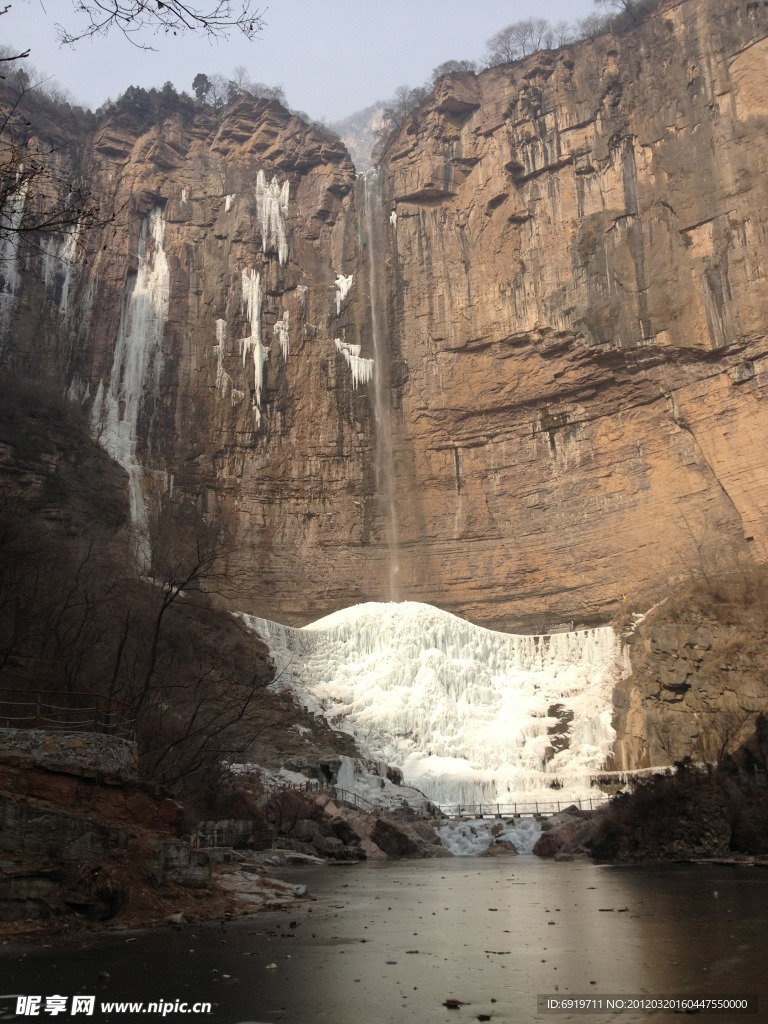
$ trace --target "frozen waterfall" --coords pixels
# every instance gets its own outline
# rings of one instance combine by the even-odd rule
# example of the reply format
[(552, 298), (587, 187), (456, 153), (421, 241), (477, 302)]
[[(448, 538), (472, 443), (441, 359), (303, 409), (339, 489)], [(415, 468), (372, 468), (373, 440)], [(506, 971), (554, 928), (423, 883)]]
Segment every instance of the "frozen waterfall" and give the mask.
[(292, 687), (301, 703), (324, 715), (334, 726), (352, 734), (363, 754), (403, 769), (405, 783), (421, 789), (430, 799), (441, 804), (456, 803), (573, 800), (598, 796), (589, 777), (600, 770), (613, 745), (612, 688), (622, 675), (621, 643), (610, 627), (543, 636), (512, 635), (488, 630), (428, 605), (406, 602), (362, 604), (333, 614), (298, 630), (245, 614), (242, 619), (268, 642), (282, 684)]
[(138, 242), (138, 272), (126, 285), (109, 383), (107, 388), (100, 382), (91, 415), (93, 433), (110, 455), (128, 473), (131, 517), (138, 544), (137, 560), (142, 570), (148, 566), (150, 558), (148, 516), (143, 485), (144, 471), (138, 455), (139, 425), (149, 398), (158, 403), (162, 363), (162, 344), (169, 303), (170, 275), (164, 247), (166, 226), (160, 209), (153, 209), (143, 221)]

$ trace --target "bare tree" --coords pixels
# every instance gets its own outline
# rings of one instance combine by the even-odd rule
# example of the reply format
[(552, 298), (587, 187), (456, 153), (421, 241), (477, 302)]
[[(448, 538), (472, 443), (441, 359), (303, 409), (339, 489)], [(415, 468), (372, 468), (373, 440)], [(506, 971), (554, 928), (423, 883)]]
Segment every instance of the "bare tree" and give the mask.
[(595, 6), (609, 12), (626, 15), (633, 21), (638, 21), (640, 16), (639, 12), (641, 5), (640, 0), (594, 0)]
[(214, 38), (227, 36), (232, 30), (239, 30), (250, 40), (263, 30), (264, 19), (260, 10), (254, 6), (253, 0), (206, 0), (202, 5), (185, 0), (165, 0), (151, 3), (146, 0), (71, 0), (74, 14), (84, 20), (84, 26), (68, 29), (60, 24), (56, 26), (62, 43), (70, 45), (82, 40), (107, 33), (115, 29), (121, 32), (133, 43), (141, 48), (152, 49), (150, 45), (139, 40), (138, 36), (145, 30), (175, 35), (199, 32)]
[(715, 764), (722, 765), (727, 756), (734, 752), (743, 738), (745, 727), (755, 721), (756, 713), (742, 708), (723, 710), (713, 713), (707, 730), (715, 757)]
[(393, 97), (385, 107), (383, 111), (383, 118), (386, 132), (390, 132), (394, 129), (400, 129), (408, 118), (418, 107), (427, 94), (427, 90), (423, 87), (411, 87), (404, 84), (397, 88)]
[(554, 40), (554, 32), (546, 19), (538, 18), (528, 18), (511, 24), (502, 29), (487, 40), (487, 53), (485, 61), (486, 66), (492, 67), (514, 62), (543, 48), (552, 47)]
[(449, 60), (439, 65), (433, 69), (431, 76), (432, 84), (436, 83), (438, 79), (447, 74), (462, 73), (470, 73), (475, 74), (477, 69), (476, 62), (468, 60)]

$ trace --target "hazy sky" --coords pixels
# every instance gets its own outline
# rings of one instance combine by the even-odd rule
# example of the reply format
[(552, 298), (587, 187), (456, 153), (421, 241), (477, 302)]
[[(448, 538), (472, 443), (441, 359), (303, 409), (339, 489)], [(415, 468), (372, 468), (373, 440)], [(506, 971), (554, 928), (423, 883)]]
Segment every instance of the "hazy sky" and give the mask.
[[(11, 0), (11, 10), (0, 18), (0, 39), (7, 45), (31, 50), (29, 61), (40, 73), (53, 77), (80, 102), (94, 108), (124, 91), (130, 85), (161, 86), (167, 81), (190, 93), (192, 80), (197, 72), (229, 74), (235, 66), (247, 66), (251, 80), (283, 86), (289, 105), (317, 119), (337, 120), (380, 99), (388, 99), (400, 84), (415, 86), (425, 83), (434, 67), (449, 59), (478, 59), (483, 56), (486, 39), (505, 25), (525, 17), (545, 17), (552, 22), (577, 20), (595, 11), (592, 0), (390, 0), (266, 0), (260, 7), (267, 23), (262, 34), (249, 44), (238, 32), (213, 45), (200, 37), (155, 36), (144, 40), (158, 49), (147, 53), (130, 44), (118, 31), (68, 49), (58, 46), (55, 23), (78, 27), (71, 0)], [(197, 7), (207, 6), (210, 0), (197, 0)]]

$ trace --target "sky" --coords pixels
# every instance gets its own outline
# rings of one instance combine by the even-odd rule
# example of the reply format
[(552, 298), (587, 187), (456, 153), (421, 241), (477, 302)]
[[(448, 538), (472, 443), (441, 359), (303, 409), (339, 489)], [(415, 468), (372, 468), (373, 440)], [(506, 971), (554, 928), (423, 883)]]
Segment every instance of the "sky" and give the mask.
[[(11, 0), (11, 9), (0, 18), (0, 40), (6, 45), (31, 50), (29, 62), (43, 78), (52, 77), (80, 103), (95, 109), (109, 98), (114, 99), (130, 85), (160, 88), (166, 81), (191, 94), (192, 81), (197, 73), (229, 75), (235, 67), (246, 66), (250, 80), (283, 87), (289, 105), (317, 120), (336, 121), (378, 101), (390, 99), (398, 85), (424, 85), (434, 67), (450, 59), (481, 60), (488, 37), (510, 23), (526, 17), (546, 17), (550, 22), (578, 20), (594, 12), (593, 0), (433, 0), (267, 0), (258, 4), (267, 25), (251, 43), (236, 31), (223, 41), (211, 43), (201, 36), (149, 36), (142, 41), (157, 48), (151, 53), (130, 44), (119, 31), (69, 47), (59, 46), (55, 25), (62, 22), (70, 31), (82, 23), (74, 12), (74, 0)], [(210, 6), (211, 0), (196, 0), (196, 7)]]

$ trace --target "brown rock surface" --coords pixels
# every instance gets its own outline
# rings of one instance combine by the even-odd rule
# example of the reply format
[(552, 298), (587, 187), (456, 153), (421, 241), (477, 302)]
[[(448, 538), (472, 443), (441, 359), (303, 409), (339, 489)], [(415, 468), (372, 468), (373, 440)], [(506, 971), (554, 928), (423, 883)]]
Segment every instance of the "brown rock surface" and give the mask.
[(766, 200), (765, 82), (766, 14), (763, 8), (676, 1), (621, 37), (608, 35), (472, 78), (461, 74), (443, 80), (432, 103), (419, 110), (386, 154), (386, 200), (398, 217), (391, 239), (393, 324), (390, 343), (408, 366), (396, 389), (395, 461), (399, 476), (403, 590), (449, 607), (474, 620), (506, 627), (524, 617), (534, 626), (559, 618), (584, 620), (677, 573), (701, 534), (716, 525), (722, 544), (765, 555), (766, 473), (755, 457), (768, 427), (764, 399), (765, 322), (760, 297), (768, 263), (759, 219)]
[(754, 747), (757, 716), (768, 707), (768, 635), (766, 629), (765, 572), (749, 572), (705, 579), (699, 575), (664, 603), (653, 609), (627, 636), (632, 672), (614, 691), (614, 726), (618, 736), (613, 755), (613, 767), (621, 769), (670, 764), (688, 757), (695, 761), (719, 762), (748, 743), (761, 761), (766, 755)]
[[(400, 596), (433, 602), (484, 625), (540, 629), (555, 620), (605, 621), (627, 595), (654, 590), (682, 572), (709, 531), (740, 560), (766, 558), (765, 389), (766, 163), (768, 12), (761, 5), (673, 0), (626, 34), (603, 36), (482, 74), (446, 77), (389, 148), (383, 173), (384, 223), (388, 309), (384, 315), (393, 434)], [(372, 357), (367, 250), (356, 241), (362, 206), (344, 147), (275, 104), (242, 97), (218, 115), (184, 100), (157, 117), (126, 101), (78, 139), (78, 170), (118, 215), (115, 225), (88, 238), (89, 264), (60, 262), (47, 277), (39, 254), (25, 262), (0, 358), (18, 372), (46, 372), (83, 407), (97, 435), (110, 442), (99, 400), (120, 370), (120, 317), (149, 270), (168, 260), (169, 297), (161, 336), (143, 371), (141, 404), (128, 454), (151, 520), (182, 514), (219, 531), (225, 566), (241, 578), (240, 607), (295, 624), (358, 601), (387, 597), (388, 525), (376, 491), (374, 387), (352, 381), (353, 351), (337, 352), (335, 338)], [(243, 275), (261, 280), (261, 342), (269, 348), (259, 392), (252, 319), (244, 305)], [(164, 226), (162, 245), (146, 233), (158, 210)], [(349, 295), (336, 301), (339, 274), (354, 275)]]

